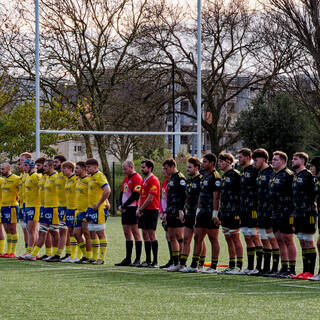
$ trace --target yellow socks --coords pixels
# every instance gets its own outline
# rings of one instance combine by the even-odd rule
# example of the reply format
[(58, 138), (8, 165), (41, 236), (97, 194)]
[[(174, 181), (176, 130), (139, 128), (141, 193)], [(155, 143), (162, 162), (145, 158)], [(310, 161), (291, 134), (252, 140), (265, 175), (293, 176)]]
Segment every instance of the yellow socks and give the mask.
[(35, 246), (32, 252), (32, 256), (37, 256), (41, 248), (37, 246)]
[(98, 258), (99, 244), (99, 240), (98, 238), (96, 239), (91, 239), (92, 249), (92, 258), (93, 260), (97, 260)]
[(71, 236), (70, 239), (70, 243), (71, 255), (71, 259), (72, 259), (76, 258), (77, 254), (77, 242), (75, 237), (73, 236)]
[(50, 256), (52, 255), (52, 248), (51, 247), (49, 248), (46, 247), (45, 251), (45, 255)]
[(5, 244), (5, 240), (0, 240), (0, 254), (3, 254), (4, 252)]
[(100, 240), (100, 259), (105, 260), (105, 258), (107, 247), (107, 239), (105, 238), (101, 239)]
[(7, 253), (12, 253), (12, 236), (11, 234), (7, 234)]

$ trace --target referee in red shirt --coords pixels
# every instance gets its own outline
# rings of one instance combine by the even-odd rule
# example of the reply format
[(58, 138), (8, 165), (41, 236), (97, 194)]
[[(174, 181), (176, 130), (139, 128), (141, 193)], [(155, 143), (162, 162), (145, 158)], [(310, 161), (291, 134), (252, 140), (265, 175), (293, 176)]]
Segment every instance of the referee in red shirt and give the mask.
[[(136, 212), (137, 216), (140, 217), (138, 225), (142, 228), (145, 247), (146, 257), (146, 261), (139, 266), (143, 267), (158, 268), (158, 242), (156, 236), (156, 229), (158, 220), (160, 200), (160, 184), (159, 180), (153, 173), (154, 163), (150, 160), (143, 160), (141, 163), (141, 171), (144, 177), (144, 180), (142, 184), (141, 189), (138, 208)], [(151, 249), (153, 254), (153, 259), (151, 263)]]

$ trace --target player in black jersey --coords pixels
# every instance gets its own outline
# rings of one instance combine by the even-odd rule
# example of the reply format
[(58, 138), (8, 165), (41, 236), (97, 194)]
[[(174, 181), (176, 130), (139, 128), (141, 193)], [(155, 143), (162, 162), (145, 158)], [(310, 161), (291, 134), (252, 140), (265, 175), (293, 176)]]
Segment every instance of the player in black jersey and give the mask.
[(244, 148), (238, 151), (238, 157), (240, 168), (240, 210), (241, 230), (245, 238), (247, 247), (248, 265), (246, 269), (242, 270), (241, 274), (255, 274), (259, 273), (259, 269), (254, 269), (254, 261), (255, 253), (257, 256), (257, 261), (261, 260), (263, 247), (259, 235), (257, 227), (258, 227), (257, 202), (257, 192), (256, 179), (259, 171), (251, 165), (252, 153), (250, 149)]
[(279, 259), (280, 253), (278, 244), (273, 232), (272, 223), (272, 217), (269, 200), (269, 181), (274, 171), (270, 165), (268, 165), (269, 154), (264, 148), (254, 150), (252, 157), (254, 162), (254, 167), (259, 170), (256, 182), (257, 186), (258, 221), (259, 233), (263, 246), (263, 252), (264, 264), (263, 269), (261, 269), (262, 258), (257, 263), (257, 269), (261, 270), (257, 275), (269, 274), (270, 270), (271, 253), (273, 260), (273, 264), (271, 272), (277, 272), (278, 270)]
[[(314, 157), (310, 162), (310, 170), (314, 176), (314, 187), (316, 199), (318, 216), (318, 231), (320, 235), (320, 221), (319, 217), (320, 209), (320, 157)], [(309, 280), (316, 281), (320, 281), (320, 261), (319, 264), (319, 269), (318, 274), (310, 278), (309, 279)], [(320, 237), (319, 235), (317, 242), (318, 255), (320, 252)]]
[(309, 156), (303, 152), (298, 152), (293, 155), (292, 166), (295, 171), (292, 187), (293, 193), (293, 212), (295, 232), (299, 240), (302, 249), (303, 267), (303, 272), (292, 278), (307, 279), (313, 277), (316, 259), (316, 251), (314, 243), (314, 236), (316, 229), (316, 225), (317, 213), (315, 203), (314, 178), (311, 172), (305, 168), (309, 160)]
[(272, 214), (273, 228), (280, 250), (281, 260), (282, 265), (279, 272), (270, 274), (271, 277), (288, 277), (295, 273), (296, 252), (296, 248), (294, 240), (294, 236), (292, 216), (293, 211), (292, 196), (292, 190), (293, 172), (287, 168), (287, 163), (288, 157), (284, 152), (280, 151), (273, 152), (272, 165), (274, 172), (269, 182), (269, 194), (270, 206)]
[[(186, 194), (187, 196), (185, 210), (184, 234), (183, 237), (184, 241), (180, 261), (181, 266), (185, 267), (190, 251), (190, 246), (193, 236), (196, 216), (196, 212), (198, 207), (198, 200), (200, 192), (200, 183), (202, 176), (199, 172), (201, 164), (198, 158), (193, 157), (188, 159), (187, 167), (187, 171), (189, 178), (186, 183)], [(203, 271), (203, 265), (205, 260), (206, 250), (205, 242), (203, 242), (203, 246), (199, 262), (199, 271)]]
[(242, 268), (243, 256), (243, 247), (240, 238), (240, 219), (239, 215), (240, 187), (240, 172), (232, 168), (234, 160), (233, 156), (229, 153), (220, 153), (218, 159), (218, 168), (224, 172), (224, 173), (221, 179), (221, 198), (220, 203), (219, 218), (221, 222), (223, 232), (228, 246), (229, 258), (229, 267), (218, 273), (234, 274), (238, 274)]
[(216, 155), (209, 153), (203, 156), (202, 168), (205, 173), (200, 182), (200, 192), (197, 212), (196, 219), (194, 241), (194, 250), (192, 262), (190, 267), (183, 269), (184, 272), (197, 272), (198, 263), (202, 249), (202, 244), (206, 235), (208, 235), (212, 250), (212, 257), (211, 266), (202, 272), (207, 273), (217, 273), (216, 269), (220, 248), (218, 237), (219, 226), (220, 222), (218, 218), (218, 212), (220, 200), (220, 194), (221, 180), (219, 174), (215, 169), (215, 165), (217, 160)]
[(175, 160), (173, 159), (168, 159), (164, 161), (163, 166), (166, 171), (168, 176), (170, 176), (167, 186), (167, 207), (166, 212), (164, 216), (164, 220), (166, 221), (169, 236), (172, 249), (172, 253), (173, 265), (166, 269), (167, 271), (172, 272), (178, 271), (183, 268), (179, 263), (180, 255), (180, 245), (179, 243), (180, 239), (183, 239), (183, 224), (185, 220), (184, 217), (184, 209), (186, 197), (186, 180), (183, 174), (178, 171)]

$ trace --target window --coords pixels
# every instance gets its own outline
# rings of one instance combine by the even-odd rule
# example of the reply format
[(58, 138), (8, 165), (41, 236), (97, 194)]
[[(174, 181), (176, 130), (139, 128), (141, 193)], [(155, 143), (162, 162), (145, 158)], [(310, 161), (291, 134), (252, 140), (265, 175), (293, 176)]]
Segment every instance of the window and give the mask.
[(74, 152), (82, 152), (82, 146), (81, 145), (79, 146), (74, 146)]

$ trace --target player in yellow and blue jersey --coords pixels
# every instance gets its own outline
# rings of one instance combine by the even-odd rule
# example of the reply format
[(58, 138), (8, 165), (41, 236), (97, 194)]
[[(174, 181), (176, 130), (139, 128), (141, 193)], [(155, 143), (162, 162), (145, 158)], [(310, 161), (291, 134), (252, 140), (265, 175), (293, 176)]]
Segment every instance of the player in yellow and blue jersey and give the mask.
[[(86, 160), (86, 165), (87, 171), (90, 176), (88, 187), (88, 207), (87, 216), (88, 228), (90, 232), (92, 246), (93, 248), (93, 264), (104, 264), (105, 255), (106, 253), (107, 241), (105, 231), (105, 225), (110, 207), (108, 200), (110, 193), (110, 187), (106, 177), (99, 169), (99, 165), (97, 160), (93, 158)], [(98, 250), (100, 246), (100, 255), (98, 259)]]
[[(23, 259), (34, 261), (44, 243), (45, 243), (47, 235), (49, 228), (54, 230), (53, 235), (58, 235), (59, 228), (58, 205), (58, 198), (56, 188), (56, 181), (58, 173), (54, 169), (53, 160), (46, 160), (44, 164), (44, 173), (48, 175), (44, 185), (44, 208), (40, 215), (40, 219), (39, 220), (40, 224), (39, 233), (39, 237), (37, 242), (31, 254), (26, 255)], [(57, 244), (56, 239), (53, 239)]]
[[(86, 218), (87, 211), (88, 207), (88, 186), (90, 178), (87, 174), (86, 168), (86, 164), (84, 161), (76, 162), (75, 172), (78, 178), (75, 189), (77, 212), (74, 228), (74, 235), (82, 252), (83, 256), (78, 263), (83, 263), (85, 264), (95, 262), (92, 259), (92, 248), (91, 243), (90, 234), (88, 230), (88, 224)], [(84, 241), (83, 234), (85, 238)]]
[(40, 202), (39, 183), (41, 175), (37, 173), (35, 167), (35, 162), (29, 158), (24, 161), (24, 170), (26, 174), (26, 178), (24, 184), (24, 195), (25, 207), (24, 211), (25, 215), (25, 218), (27, 222), (28, 242), (26, 253), (20, 256), (19, 259), (23, 259), (25, 255), (31, 253), (35, 244), (37, 237), (37, 225), (39, 220), (40, 208)]
[[(0, 215), (0, 257), (3, 257), (4, 253), (5, 243), (5, 237), (3, 232), (3, 228), (1, 220), (1, 214)], [(4, 180), (1, 176), (0, 178), (0, 213), (1, 213), (1, 209), (2, 195), (1, 185)]]
[(1, 218), (3, 224), (7, 235), (7, 252), (3, 257), (10, 258), (16, 258), (16, 249), (18, 238), (17, 230), (16, 229), (16, 225), (19, 220), (19, 208), (17, 198), (18, 200), (19, 177), (11, 172), (11, 167), (9, 163), (5, 163), (1, 165), (1, 173), (4, 178), (4, 180), (1, 185), (2, 195)]

